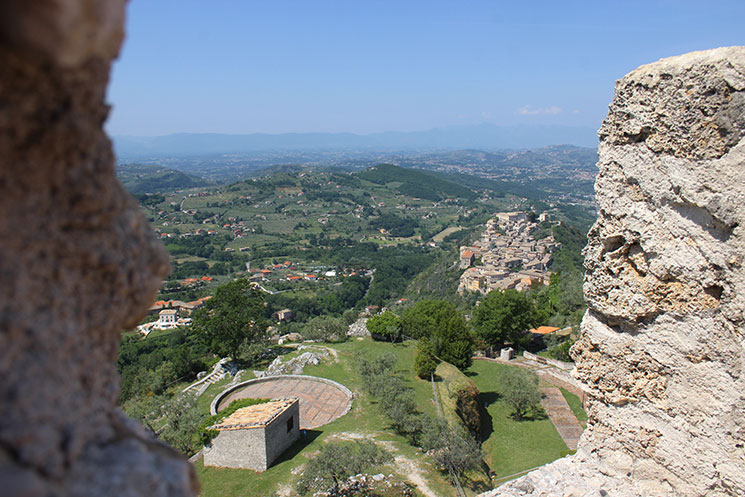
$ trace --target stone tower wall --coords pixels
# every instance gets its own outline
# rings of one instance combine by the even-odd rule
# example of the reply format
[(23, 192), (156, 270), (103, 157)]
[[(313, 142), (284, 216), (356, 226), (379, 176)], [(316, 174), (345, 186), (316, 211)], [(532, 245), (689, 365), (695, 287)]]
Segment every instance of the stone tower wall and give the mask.
[(591, 495), (656, 496), (745, 496), (745, 268), (745, 47), (731, 47), (687, 54), (640, 67), (617, 82), (615, 95), (601, 128), (596, 195), (600, 213), (585, 248), (585, 298), (589, 308), (583, 320), (581, 337), (571, 351), (576, 363), (575, 375), (588, 393), (589, 421), (575, 456), (562, 459), (488, 493), (492, 495), (577, 496)]
[(3, 496), (101, 496), (193, 496), (198, 487), (192, 467), (176, 452), (154, 439), (117, 409), (119, 377), (114, 366), (121, 330), (134, 326), (148, 309), (159, 283), (168, 270), (168, 257), (140, 213), (138, 206), (115, 179), (112, 147), (102, 128), (109, 110), (104, 101), (111, 63), (123, 38), (124, 0), (6, 0), (0, 3), (0, 483)]
[(728, 48), (688, 54), (641, 67), (618, 82), (608, 116), (600, 129), (599, 172), (595, 185), (600, 216), (590, 232), (585, 257), (587, 273), (584, 291), (589, 310), (582, 323), (582, 338), (571, 351), (577, 362), (577, 378), (589, 389), (591, 422), (581, 444), (618, 476), (628, 477), (662, 491), (688, 495), (745, 494), (745, 327), (745, 269), (745, 48)]

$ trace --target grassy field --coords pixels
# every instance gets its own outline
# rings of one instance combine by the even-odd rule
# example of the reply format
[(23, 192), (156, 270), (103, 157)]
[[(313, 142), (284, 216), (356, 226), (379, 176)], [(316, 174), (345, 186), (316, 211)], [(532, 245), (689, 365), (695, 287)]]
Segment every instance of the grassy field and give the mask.
[[(399, 344), (381, 343), (366, 339), (324, 346), (333, 347), (339, 360), (326, 362), (305, 368), (304, 374), (328, 378), (342, 383), (356, 393), (352, 409), (348, 414), (327, 425), (310, 431), (284, 454), (282, 458), (264, 473), (256, 473), (252, 471), (204, 467), (200, 460), (196, 465), (202, 488), (202, 495), (206, 497), (270, 495), (277, 490), (293, 488), (301, 472), (299, 468), (315, 455), (325, 441), (337, 439), (370, 438), (383, 443), (397, 455), (419, 463), (419, 467), (432, 490), (438, 495), (447, 496), (455, 495), (454, 490), (431, 462), (416, 449), (410, 446), (405, 439), (393, 433), (385, 417), (381, 414), (374, 401), (361, 390), (362, 381), (355, 369), (356, 359), (360, 353), (368, 357), (389, 352), (396, 354), (400, 373), (415, 390), (417, 401), (423, 412), (436, 415), (429, 383), (415, 378), (411, 369), (416, 348), (414, 342)], [(385, 468), (385, 473), (398, 473), (399, 469), (395, 465)], [(289, 358), (297, 354), (293, 352), (285, 356)]]
[(445, 237), (464, 228), (460, 226), (450, 226), (432, 237), (433, 241), (438, 242), (438, 243), (443, 241)]
[(563, 388), (560, 388), (561, 392), (568, 404), (570, 408), (579, 421), (583, 428), (586, 428), (588, 419), (587, 414), (582, 406), (582, 402), (578, 396), (574, 394)]
[[(310, 431), (284, 454), (282, 458), (264, 473), (242, 470), (207, 468), (199, 461), (196, 466), (202, 487), (202, 495), (206, 497), (241, 496), (265, 496), (281, 490), (290, 496), (305, 463), (316, 455), (323, 443), (332, 440), (362, 438), (372, 439), (383, 444), (399, 458), (397, 463), (382, 469), (386, 473), (396, 473), (404, 480), (410, 479), (401, 461), (409, 460), (416, 467), (433, 494), (446, 497), (455, 495), (454, 489), (428, 456), (424, 455), (403, 438), (395, 434), (373, 399), (362, 390), (362, 380), (355, 370), (360, 355), (368, 357), (392, 352), (397, 358), (396, 371), (414, 391), (415, 400), (421, 412), (433, 417), (437, 415), (430, 382), (417, 378), (412, 370), (417, 345), (412, 341), (396, 344), (376, 342), (368, 338), (362, 340), (355, 339), (339, 344), (318, 344), (335, 350), (336, 359), (305, 368), (305, 374), (328, 378), (344, 384), (355, 393), (352, 409), (348, 414), (326, 425)], [(499, 477), (549, 462), (563, 455), (566, 447), (548, 419), (538, 419), (516, 422), (510, 416), (510, 407), (499, 398), (500, 387), (499, 376), (501, 368), (510, 367), (486, 361), (476, 361), (467, 374), (480, 390), (482, 402), (487, 405), (487, 426), (481, 429), (488, 435), (483, 445), (486, 463)], [(440, 399), (446, 401), (448, 380), (466, 378), (456, 370), (452, 371), (446, 366), (438, 370), (442, 375)], [(474, 488), (465, 488), (469, 497), (489, 488), (485, 478), (478, 475), (471, 475)], [(200, 407), (205, 408), (223, 386), (217, 385), (210, 388), (200, 400)], [(287, 353), (284, 360), (305, 351)]]
[(468, 372), (481, 393), (481, 400), (487, 411), (487, 426), (482, 428), (482, 434), (488, 434), (482, 445), (485, 455), (485, 461), (498, 478), (550, 462), (565, 455), (567, 447), (549, 419), (541, 416), (517, 422), (511, 417), (512, 409), (501, 397), (500, 373), (506, 368), (513, 367), (489, 361), (477, 360)]

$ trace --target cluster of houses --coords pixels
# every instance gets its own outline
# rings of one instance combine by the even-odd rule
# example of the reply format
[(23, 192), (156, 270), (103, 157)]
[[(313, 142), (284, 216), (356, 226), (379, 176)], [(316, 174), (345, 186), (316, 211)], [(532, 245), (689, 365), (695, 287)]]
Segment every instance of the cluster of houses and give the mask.
[(207, 296), (191, 302), (184, 302), (179, 300), (161, 301), (155, 301), (147, 313), (151, 314), (158, 313), (158, 319), (154, 321), (137, 326), (136, 331), (144, 335), (148, 335), (153, 329), (162, 330), (174, 329), (183, 326), (187, 326), (191, 324), (191, 318), (187, 317), (195, 310), (203, 306), (205, 302), (211, 298), (211, 296)]
[(361, 270), (345, 269), (341, 273), (332, 268), (326, 267), (317, 267), (310, 269), (304, 269), (296, 267), (289, 260), (285, 262), (268, 266), (261, 269), (249, 268), (249, 280), (255, 282), (277, 280), (285, 280), (291, 282), (304, 281), (317, 281), (329, 278), (336, 278), (337, 276), (346, 277), (358, 275), (369, 275), (373, 272), (363, 269)]
[[(532, 235), (538, 223), (530, 222), (524, 212), (499, 213), (487, 222), (486, 229), (480, 240), (470, 246), (461, 247), (460, 256), (460, 267), (465, 270), (460, 279), (458, 290), (461, 294), (467, 291), (486, 293), (495, 289), (514, 289), (525, 292), (534, 283), (548, 284), (550, 275), (548, 267), (552, 261), (552, 252), (560, 246), (551, 235), (536, 241)], [(480, 259), (480, 264), (475, 266), (476, 259)]]

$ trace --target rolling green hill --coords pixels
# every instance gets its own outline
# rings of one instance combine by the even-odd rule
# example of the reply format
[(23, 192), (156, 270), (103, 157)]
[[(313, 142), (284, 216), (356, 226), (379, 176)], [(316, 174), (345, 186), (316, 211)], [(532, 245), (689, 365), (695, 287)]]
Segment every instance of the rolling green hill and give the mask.
[(195, 188), (209, 185), (210, 183), (196, 176), (186, 174), (176, 170), (161, 166), (153, 165), (131, 164), (123, 164), (117, 166), (117, 175), (120, 180), (128, 191), (133, 194), (153, 193), (170, 191), (189, 188)]
[(393, 183), (400, 183), (397, 188), (401, 194), (434, 201), (439, 201), (448, 198), (460, 198), (472, 200), (478, 196), (470, 189), (442, 178), (439, 174), (416, 169), (404, 168), (389, 164), (380, 164), (354, 174), (359, 178), (376, 184), (383, 185)]

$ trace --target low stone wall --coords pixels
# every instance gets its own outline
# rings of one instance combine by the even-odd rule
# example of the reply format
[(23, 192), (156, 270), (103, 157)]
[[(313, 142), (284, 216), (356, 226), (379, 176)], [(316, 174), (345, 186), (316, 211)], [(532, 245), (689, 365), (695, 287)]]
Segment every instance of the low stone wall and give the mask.
[(292, 379), (312, 381), (325, 383), (334, 386), (346, 394), (350, 401), (346, 409), (340, 417), (348, 413), (351, 408), (351, 401), (354, 397), (353, 392), (343, 385), (337, 382), (325, 378), (303, 375), (282, 375), (276, 376), (252, 379), (237, 384), (229, 387), (214, 398), (210, 406), (210, 414), (217, 414), (217, 408), (224, 399), (234, 392), (252, 384), (268, 382), (272, 382), (285, 379)]
[(533, 354), (526, 351), (523, 353), (523, 357), (530, 360), (544, 364), (547, 364), (561, 369), (566, 371), (570, 371), (574, 369), (574, 364), (556, 360)]

